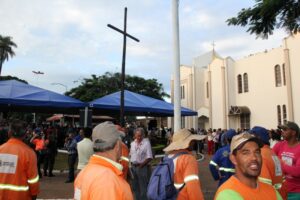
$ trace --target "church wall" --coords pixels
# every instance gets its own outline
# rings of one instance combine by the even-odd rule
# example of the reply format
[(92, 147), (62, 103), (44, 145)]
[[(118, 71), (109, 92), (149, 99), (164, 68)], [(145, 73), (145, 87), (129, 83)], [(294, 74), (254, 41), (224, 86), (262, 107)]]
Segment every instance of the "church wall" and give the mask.
[(284, 62), (284, 56), (282, 48), (278, 48), (266, 52), (258, 53), (252, 56), (236, 61), (235, 66), (235, 87), (237, 92), (237, 77), (239, 73), (243, 76), (244, 72), (248, 74), (248, 78), (249, 92), (245, 92), (238, 94), (236, 91), (236, 106), (248, 106), (251, 112), (250, 125), (252, 127), (256, 125), (260, 125), (269, 128), (277, 128), (277, 105), (287, 105), (287, 99), (286, 86), (275, 87), (275, 73), (274, 68), (278, 63), (281, 67)]
[(211, 82), (212, 92), (211, 96), (212, 100), (212, 118), (211, 116), (212, 122), (212, 127), (210, 128), (215, 128), (215, 129), (219, 128), (223, 128), (226, 126), (223, 122), (224, 120), (223, 103), (225, 99), (223, 98), (222, 81), (222, 75), (221, 68), (223, 65), (223, 60), (219, 59), (215, 59), (211, 64), (210, 66), (211, 74)]
[(300, 73), (300, 34), (298, 34), (293, 37), (289, 37), (287, 40), (287, 45), (289, 49), (290, 57), (291, 73), (292, 87), (294, 111), (294, 121), (300, 125), (300, 78), (299, 79)]

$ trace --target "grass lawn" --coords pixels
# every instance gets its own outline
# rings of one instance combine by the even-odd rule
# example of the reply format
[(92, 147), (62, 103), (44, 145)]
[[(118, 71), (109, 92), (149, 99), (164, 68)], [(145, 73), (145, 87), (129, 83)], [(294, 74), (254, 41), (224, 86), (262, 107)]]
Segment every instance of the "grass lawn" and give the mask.
[[(68, 154), (62, 153), (59, 152), (56, 157), (55, 160), (54, 170), (68, 170)], [(77, 162), (75, 165), (75, 170), (77, 166)]]

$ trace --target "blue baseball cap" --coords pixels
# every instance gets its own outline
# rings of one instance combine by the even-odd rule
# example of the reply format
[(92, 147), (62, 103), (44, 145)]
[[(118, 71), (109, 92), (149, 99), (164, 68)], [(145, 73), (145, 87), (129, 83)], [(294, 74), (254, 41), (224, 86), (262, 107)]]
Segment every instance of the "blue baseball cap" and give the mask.
[(37, 134), (41, 134), (41, 129), (39, 128), (35, 128), (34, 132)]
[(250, 131), (250, 133), (256, 136), (261, 139), (264, 143), (269, 143), (269, 139), (270, 139), (269, 135), (268, 130), (263, 127), (257, 126), (253, 127)]
[(237, 134), (235, 130), (234, 129), (230, 129), (225, 133), (225, 137), (228, 139), (231, 139)]

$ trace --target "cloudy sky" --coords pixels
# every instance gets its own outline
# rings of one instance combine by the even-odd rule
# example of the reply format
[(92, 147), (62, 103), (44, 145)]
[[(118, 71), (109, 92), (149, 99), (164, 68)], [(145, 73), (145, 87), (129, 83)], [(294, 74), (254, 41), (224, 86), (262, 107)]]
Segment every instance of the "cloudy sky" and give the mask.
[[(83, 78), (89, 78), (92, 74), (101, 75), (107, 72), (121, 72), (121, 67), (123, 38), (121, 34), (107, 27), (107, 23), (123, 29), (124, 8), (128, 7), (127, 22), (127, 31), (141, 41), (138, 43), (130, 39), (127, 40), (127, 50), (126, 73), (143, 77), (147, 79), (154, 78), (163, 84), (165, 91), (170, 92), (170, 80), (173, 66), (172, 35), (172, 0), (27, 0), (0, 0), (0, 34), (4, 36), (11, 36), (18, 46), (15, 50), (16, 56), (3, 64), (2, 75), (12, 75), (26, 80), (31, 84), (60, 93), (77, 86)], [(223, 57), (230, 56), (237, 60), (252, 53), (258, 52), (280, 46), (282, 38), (287, 34), (281, 30), (276, 31), (268, 40), (256, 39), (256, 36), (246, 33), (246, 28), (229, 26), (225, 23), (226, 19), (234, 16), (243, 8), (252, 6), (255, 0), (180, 0), (179, 11), (181, 64), (191, 65), (194, 57), (198, 56), (212, 49), (212, 44), (214, 40), (216, 51)], [(36, 75), (31, 71), (42, 71), (45, 75)]]

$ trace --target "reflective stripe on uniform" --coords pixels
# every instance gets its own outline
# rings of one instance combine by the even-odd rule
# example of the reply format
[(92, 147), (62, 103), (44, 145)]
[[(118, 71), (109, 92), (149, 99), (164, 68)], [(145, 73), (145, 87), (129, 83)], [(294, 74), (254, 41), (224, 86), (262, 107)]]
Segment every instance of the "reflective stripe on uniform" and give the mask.
[(272, 185), (272, 180), (270, 179), (259, 177), (259, 181), (260, 181), (267, 184)]
[(185, 183), (195, 180), (199, 180), (199, 179), (198, 175), (189, 175), (184, 178), (184, 183), (174, 183), (175, 188), (178, 189), (182, 188), (183, 187)]
[(120, 159), (125, 161), (128, 162), (129, 162), (129, 161), (128, 157), (123, 156), (122, 155)]
[(220, 167), (219, 170), (219, 171), (230, 172), (234, 173), (235, 171), (235, 169), (231, 168)]
[(21, 186), (6, 184), (0, 184), (0, 189), (1, 189), (5, 190), (4, 189), (16, 191), (27, 191), (29, 190), (29, 186)]
[[(259, 177), (259, 181), (260, 181), (267, 184), (272, 185), (272, 180), (270, 179)], [(278, 184), (274, 184), (273, 187), (278, 190), (279, 189), (283, 186), (282, 185), (281, 183), (276, 183)]]
[(281, 183), (276, 183), (278, 184), (274, 184), (274, 188), (278, 190), (281, 189), (282, 185)]
[(198, 175), (189, 175), (184, 178), (184, 182), (186, 183), (193, 180), (199, 180), (199, 179)]
[(178, 189), (182, 188), (184, 185), (184, 183), (178, 184), (180, 183), (174, 183), (175, 188)]
[(219, 164), (215, 163), (212, 159), (209, 164), (210, 164), (217, 167), (218, 165)]
[(39, 180), (39, 176), (38, 174), (35, 178), (31, 179), (30, 178), (27, 182), (30, 184), (33, 184), (38, 182)]

